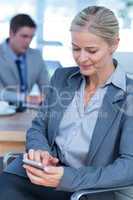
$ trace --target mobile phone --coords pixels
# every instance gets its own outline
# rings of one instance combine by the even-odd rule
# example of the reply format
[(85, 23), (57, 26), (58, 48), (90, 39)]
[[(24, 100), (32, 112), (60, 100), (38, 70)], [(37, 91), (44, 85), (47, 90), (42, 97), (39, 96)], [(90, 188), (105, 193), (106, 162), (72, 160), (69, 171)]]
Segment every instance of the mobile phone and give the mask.
[(44, 165), (40, 162), (34, 161), (27, 158), (27, 154), (24, 154), (23, 157), (23, 163), (27, 165), (29, 165), (38, 169), (44, 170)]

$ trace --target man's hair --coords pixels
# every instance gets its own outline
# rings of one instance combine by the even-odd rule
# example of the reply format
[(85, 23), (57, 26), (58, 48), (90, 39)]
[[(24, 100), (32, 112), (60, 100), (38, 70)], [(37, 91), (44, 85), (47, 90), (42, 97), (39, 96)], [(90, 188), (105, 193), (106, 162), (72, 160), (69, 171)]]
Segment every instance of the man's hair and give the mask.
[(36, 28), (37, 25), (36, 24), (30, 16), (26, 14), (20, 14), (16, 15), (11, 19), (10, 24), (10, 30), (14, 33), (15, 33), (21, 28), (25, 26), (28, 27), (32, 28)]

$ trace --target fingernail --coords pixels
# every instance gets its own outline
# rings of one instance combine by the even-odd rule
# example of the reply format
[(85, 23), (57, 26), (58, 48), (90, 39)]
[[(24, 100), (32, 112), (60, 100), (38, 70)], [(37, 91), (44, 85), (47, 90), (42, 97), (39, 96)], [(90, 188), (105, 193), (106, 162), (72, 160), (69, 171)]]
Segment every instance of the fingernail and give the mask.
[(49, 172), (49, 167), (45, 166), (44, 169), (44, 171)]

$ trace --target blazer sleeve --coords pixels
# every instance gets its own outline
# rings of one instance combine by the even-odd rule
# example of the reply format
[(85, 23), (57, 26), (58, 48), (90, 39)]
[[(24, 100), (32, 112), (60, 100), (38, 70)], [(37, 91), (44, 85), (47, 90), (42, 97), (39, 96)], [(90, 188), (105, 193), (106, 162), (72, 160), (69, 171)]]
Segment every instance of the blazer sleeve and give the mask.
[[(125, 113), (123, 117), (123, 120), (120, 125), (122, 133), (121, 134), (120, 145), (118, 146), (119, 156), (112, 163), (107, 165), (108, 166), (100, 167), (90, 166), (82, 167), (78, 169), (75, 169), (71, 167), (64, 167), (64, 174), (57, 189), (58, 190), (68, 191), (72, 192), (77, 191), (84, 189), (110, 188), (120, 186), (127, 186), (133, 184), (133, 107), (132, 103), (128, 103), (128, 105), (125, 111)], [(133, 102), (133, 97), (130, 98), (131, 102)], [(106, 148), (105, 151), (106, 153)]]
[(30, 129), (27, 131), (26, 140), (26, 150), (32, 149), (39, 150), (37, 149), (46, 150), (51, 153), (50, 145), (49, 145), (47, 137), (47, 131), (48, 113), (48, 109), (49, 101), (51, 97), (52, 93), (52, 89), (51, 89), (54, 84), (56, 77), (56, 72), (51, 79), (51, 83), (49, 87), (48, 92), (44, 101), (42, 104), (42, 105), (39, 112), (38, 113), (37, 117), (32, 121), (32, 125)]

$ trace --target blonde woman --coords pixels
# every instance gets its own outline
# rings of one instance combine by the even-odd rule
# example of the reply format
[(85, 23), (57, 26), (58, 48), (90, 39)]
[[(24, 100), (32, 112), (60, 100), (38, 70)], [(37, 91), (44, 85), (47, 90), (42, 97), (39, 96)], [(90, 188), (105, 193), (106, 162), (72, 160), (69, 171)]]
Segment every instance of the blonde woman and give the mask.
[[(132, 105), (133, 99), (130, 91), (133, 87), (133, 81), (128, 78), (117, 61), (113, 59), (113, 54), (117, 48), (119, 43), (119, 27), (118, 22), (113, 12), (108, 8), (96, 6), (92, 6), (86, 8), (78, 14), (73, 20), (71, 25), (72, 45), (73, 55), (78, 67), (73, 67), (62, 69), (58, 69), (55, 73), (51, 81), (51, 85), (47, 99), (38, 115), (33, 121), (32, 127), (28, 130), (27, 135), (26, 147), (28, 159), (43, 163), (44, 171), (25, 164), (23, 166), (21, 157), (10, 164), (1, 176), (0, 187), (1, 200), (10, 199), (9, 194), (13, 197), (17, 196), (19, 200), (31, 199), (48, 200), (56, 199), (61, 200), (68, 200), (73, 192), (83, 189), (110, 188), (111, 187), (126, 186), (133, 183), (133, 175), (132, 171), (133, 167), (133, 112)], [(95, 195), (86, 197), (89, 200), (113, 200), (115, 197), (113, 191)]]

